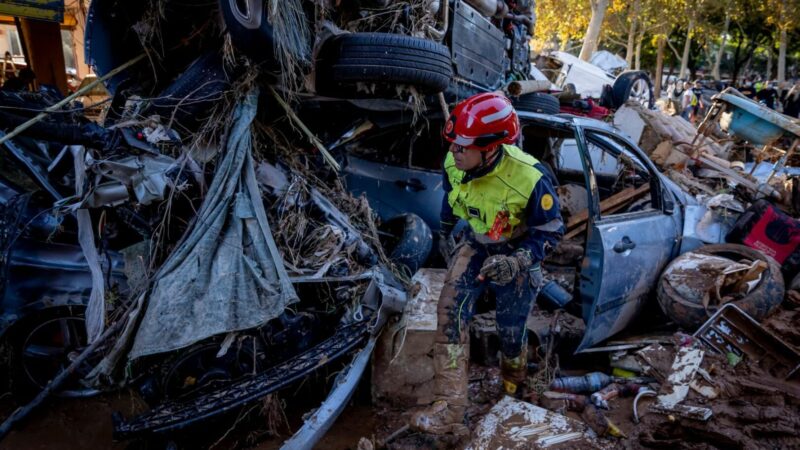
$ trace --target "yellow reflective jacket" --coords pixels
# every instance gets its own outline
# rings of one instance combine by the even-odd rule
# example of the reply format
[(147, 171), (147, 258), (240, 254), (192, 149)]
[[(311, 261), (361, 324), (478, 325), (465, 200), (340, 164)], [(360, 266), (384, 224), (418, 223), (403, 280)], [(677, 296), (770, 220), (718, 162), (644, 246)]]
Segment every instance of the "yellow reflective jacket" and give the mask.
[(504, 211), (508, 213), (508, 224), (501, 237), (510, 238), (519, 224), (524, 223), (526, 218), (525, 212), (531, 193), (543, 175), (534, 165), (540, 161), (513, 145), (504, 145), (502, 159), (489, 173), (461, 183), (467, 173), (456, 168), (452, 153), (448, 152), (445, 162), (445, 170), (452, 189), (448, 194), (447, 200), (452, 209), (454, 215), (467, 221), (475, 233), (484, 234), (490, 231), (499, 212)]

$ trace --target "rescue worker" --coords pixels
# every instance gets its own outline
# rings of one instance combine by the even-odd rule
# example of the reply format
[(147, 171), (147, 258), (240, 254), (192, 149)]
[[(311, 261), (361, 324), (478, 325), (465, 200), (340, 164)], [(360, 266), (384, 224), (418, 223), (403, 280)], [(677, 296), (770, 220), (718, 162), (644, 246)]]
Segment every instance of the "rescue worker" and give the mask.
[[(527, 349), (526, 322), (542, 282), (540, 264), (548, 250), (557, 244), (565, 231), (551, 173), (535, 158), (514, 145), (520, 134), (520, 125), (514, 108), (506, 97), (493, 93), (484, 93), (468, 98), (455, 107), (445, 125), (443, 133), (450, 146), (444, 162), (444, 194), (441, 217), (440, 250), (448, 261), (448, 271), (437, 309), (438, 324), (434, 347), (434, 403), (411, 417), (411, 428), (435, 434), (468, 432), (463, 424), (468, 399), (468, 328), (477, 300), (489, 288), (497, 295), (496, 321), (501, 344), (501, 371), (504, 390), (508, 395), (520, 395), (527, 372)], [(458, 219), (464, 219), (470, 226), (456, 247), (452, 231)]]

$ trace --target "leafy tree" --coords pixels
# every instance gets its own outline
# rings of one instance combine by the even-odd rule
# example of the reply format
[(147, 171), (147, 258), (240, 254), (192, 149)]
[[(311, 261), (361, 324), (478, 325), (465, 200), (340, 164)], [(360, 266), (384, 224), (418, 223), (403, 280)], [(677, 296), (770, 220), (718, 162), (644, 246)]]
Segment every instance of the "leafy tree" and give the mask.
[(591, 12), (588, 0), (539, 0), (536, 4), (537, 23), (534, 38), (539, 47), (558, 42), (560, 49), (566, 51), (570, 40), (582, 38), (589, 23)]

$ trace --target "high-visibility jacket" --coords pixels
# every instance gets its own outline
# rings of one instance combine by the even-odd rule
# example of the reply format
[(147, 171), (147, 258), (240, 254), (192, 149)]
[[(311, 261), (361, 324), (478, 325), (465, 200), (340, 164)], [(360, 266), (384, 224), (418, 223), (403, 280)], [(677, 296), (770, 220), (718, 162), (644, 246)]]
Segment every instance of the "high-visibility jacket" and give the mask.
[[(499, 213), (506, 213), (508, 217), (508, 224), (502, 232), (503, 237), (510, 238), (518, 226), (525, 221), (525, 211), (532, 193), (538, 182), (542, 179), (543, 175), (535, 166), (538, 160), (514, 146), (504, 145), (502, 159), (489, 173), (462, 183), (466, 173), (456, 168), (452, 153), (448, 153), (445, 163), (445, 170), (452, 189), (448, 194), (447, 199), (454, 215), (467, 221), (476, 234), (485, 234), (489, 232), (497, 219)], [(553, 200), (551, 196), (545, 206), (553, 207)]]

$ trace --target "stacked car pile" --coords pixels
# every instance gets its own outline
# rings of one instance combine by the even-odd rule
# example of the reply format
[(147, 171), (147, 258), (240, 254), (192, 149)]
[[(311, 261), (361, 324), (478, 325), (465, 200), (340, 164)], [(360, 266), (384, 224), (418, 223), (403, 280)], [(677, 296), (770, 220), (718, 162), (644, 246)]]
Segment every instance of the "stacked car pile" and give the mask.
[[(2, 301), (0, 324), (13, 392), (24, 399), (39, 391), (78, 397), (124, 386), (147, 407), (114, 417), (115, 437), (206, 446), (224, 434), (243, 407), (300, 382), (322, 388), (326, 403), (307, 418), (287, 447), (308, 448), (322, 437), (348, 402), (375, 348), (372, 373), (375, 402), (391, 399), (388, 426), (425, 398), (429, 374), (430, 314), (443, 278), (440, 257), (431, 253), (442, 200), (443, 110), (470, 94), (532, 81), (528, 43), (535, 24), (532, 1), (309, 1), (219, 0), (212, 9), (207, 2), (94, 0), (87, 29), (87, 52), (112, 98), (101, 124), (90, 122), (68, 102), (43, 93), (0, 94), (0, 230)], [(793, 223), (771, 205), (759, 203), (728, 238), (748, 246), (720, 245), (736, 218), (730, 198), (713, 195), (701, 202), (660, 170), (634, 140), (605, 122), (579, 116), (604, 116), (631, 100), (652, 107), (649, 80), (639, 71), (604, 77), (596, 94), (568, 88), (580, 75), (575, 65), (556, 80), (565, 88), (556, 96), (522, 89), (515, 100), (521, 123), (520, 147), (544, 163), (557, 181), (567, 231), (563, 241), (543, 264), (547, 282), (530, 321), (530, 389), (523, 401), (507, 399), (495, 404), (492, 370), (478, 369), (474, 378), (474, 448), (523, 447), (532, 443), (611, 446), (624, 434), (655, 445), (683, 436), (706, 442), (722, 434), (702, 434), (696, 420), (722, 431), (735, 408), (746, 410), (764, 399), (737, 406), (723, 380), (763, 398), (768, 385), (755, 374), (779, 379), (774, 395), (796, 395), (793, 349), (768, 332), (783, 329), (793, 310), (782, 310), (765, 330), (756, 323), (774, 313), (784, 296), (783, 277), (798, 252), (794, 236), (778, 243), (775, 223)], [(797, 417), (797, 401), (787, 399), (774, 413), (789, 418), (765, 429), (755, 418), (730, 442), (747, 448), (757, 436), (795, 445), (786, 425)], [(497, 354), (491, 298), (486, 300), (472, 329), (474, 362), (491, 365)], [(428, 445), (431, 438), (399, 432), (383, 445)], [(635, 415), (647, 396), (658, 396), (639, 426), (627, 421), (628, 401)], [(311, 388), (292, 398), (301, 405), (319, 400)], [(29, 411), (27, 407), (0, 428), (1, 437)], [(526, 429), (500, 428), (522, 417)], [(608, 374), (573, 378), (599, 368)], [(696, 334), (672, 336), (678, 327)], [(730, 378), (746, 369), (750, 378)]]

